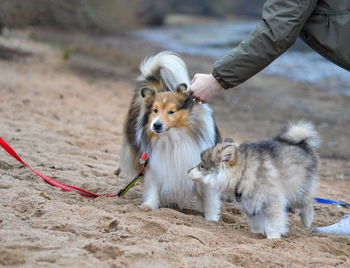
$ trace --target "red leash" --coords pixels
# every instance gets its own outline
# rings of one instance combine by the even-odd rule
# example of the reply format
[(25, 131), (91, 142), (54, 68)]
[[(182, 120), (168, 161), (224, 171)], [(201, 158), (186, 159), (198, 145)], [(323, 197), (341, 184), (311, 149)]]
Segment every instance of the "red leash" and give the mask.
[[(35, 170), (25, 163), (11, 147), (0, 137), (0, 146), (8, 153), (14, 158), (28, 168), (33, 172), (52, 185), (53, 185), (60, 188), (65, 191), (70, 191), (75, 192), (81, 195), (82, 196), (94, 198), (101, 196), (106, 197), (114, 197), (123, 195), (130, 187), (128, 188), (126, 187), (120, 191), (119, 192), (118, 194), (114, 194), (110, 195), (102, 194), (101, 195), (92, 193), (79, 188), (61, 183), (54, 180), (42, 174)], [(135, 177), (133, 181), (143, 176), (144, 169), (146, 164), (147, 164), (147, 154), (142, 154), (142, 158), (145, 162), (140, 173)]]

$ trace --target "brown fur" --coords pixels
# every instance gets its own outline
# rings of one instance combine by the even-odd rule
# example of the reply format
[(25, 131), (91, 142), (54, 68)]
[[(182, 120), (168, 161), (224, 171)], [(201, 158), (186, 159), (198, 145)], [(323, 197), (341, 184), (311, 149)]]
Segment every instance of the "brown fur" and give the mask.
[[(189, 120), (190, 113), (189, 109), (184, 109), (180, 106), (186, 101), (187, 97), (185, 94), (179, 93), (165, 92), (163, 93), (157, 94), (154, 98), (153, 104), (151, 110), (152, 111), (147, 124), (149, 130), (150, 124), (155, 118), (160, 117), (166, 130), (173, 128), (182, 128), (186, 129), (190, 134), (191, 128)], [(149, 138), (154, 137), (153, 136), (158, 138), (160, 136), (151, 131), (148, 131)]]

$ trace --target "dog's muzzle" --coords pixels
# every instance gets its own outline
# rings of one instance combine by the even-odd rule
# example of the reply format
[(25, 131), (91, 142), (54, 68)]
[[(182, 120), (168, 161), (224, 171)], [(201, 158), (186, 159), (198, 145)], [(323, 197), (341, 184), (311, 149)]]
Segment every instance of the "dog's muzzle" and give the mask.
[(191, 180), (195, 182), (201, 182), (202, 178), (202, 174), (199, 172), (197, 167), (195, 167), (188, 170), (188, 174)]
[(156, 133), (158, 134), (164, 132), (164, 130), (165, 130), (163, 125), (161, 121), (159, 120), (158, 120), (154, 122), (153, 123), (151, 126), (151, 130)]

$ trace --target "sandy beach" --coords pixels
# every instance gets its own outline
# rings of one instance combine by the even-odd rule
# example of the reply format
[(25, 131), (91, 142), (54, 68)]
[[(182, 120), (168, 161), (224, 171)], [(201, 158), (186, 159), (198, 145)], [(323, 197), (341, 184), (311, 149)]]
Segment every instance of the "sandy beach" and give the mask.
[[(289, 213), (289, 234), (280, 240), (267, 240), (264, 236), (251, 233), (245, 220), (234, 204), (223, 201), (220, 222), (208, 222), (197, 211), (163, 208), (149, 212), (139, 209), (142, 198), (142, 182), (138, 182), (123, 198), (100, 197), (95, 199), (86, 198), (51, 186), (0, 149), (0, 266), (35, 267), (262, 267), (350, 267), (350, 236), (315, 234), (303, 227), (298, 216)], [(159, 52), (162, 48), (127, 34), (112, 37), (60, 32), (52, 30), (29, 29), (24, 31), (7, 31), (0, 38), (0, 136), (11, 145), (25, 162), (40, 172), (63, 183), (73, 185), (98, 194), (115, 194), (132, 179), (118, 175), (119, 164), (117, 156), (121, 145), (123, 124), (138, 73), (138, 65), (143, 58)], [(223, 137), (231, 137), (239, 142), (267, 139), (276, 134), (286, 121), (304, 118), (313, 121), (321, 136), (319, 183), (317, 197), (350, 202), (350, 97), (330, 94), (323, 88), (312, 84), (296, 82), (275, 76), (257, 75), (235, 89), (221, 92), (212, 104), (216, 120)], [(315, 215), (312, 227), (329, 225), (341, 219), (350, 209), (314, 203)], [(213, 60), (205, 57), (182, 55), (192, 75), (197, 72), (210, 72)]]

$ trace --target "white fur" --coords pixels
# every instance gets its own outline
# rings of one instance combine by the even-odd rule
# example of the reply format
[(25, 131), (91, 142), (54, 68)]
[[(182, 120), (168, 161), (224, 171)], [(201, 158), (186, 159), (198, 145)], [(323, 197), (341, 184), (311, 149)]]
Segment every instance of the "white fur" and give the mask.
[(200, 147), (200, 152), (202, 152), (214, 146), (215, 144), (215, 140), (216, 134), (215, 129), (214, 120), (212, 116), (213, 111), (212, 110), (207, 104), (199, 104), (194, 106), (192, 111), (191, 114), (190, 121), (192, 122), (193, 128), (197, 131), (201, 133), (198, 143)]
[(219, 207), (220, 209), (219, 195), (213, 190), (203, 185), (196, 185), (188, 176), (188, 170), (200, 162), (200, 148), (197, 142), (187, 134), (185, 130), (177, 129), (172, 129), (160, 135), (158, 139), (151, 140), (152, 146), (152, 151), (150, 156), (149, 167), (145, 175), (143, 198), (143, 206), (147, 206), (153, 209), (157, 209), (161, 203), (176, 203), (181, 207), (188, 207), (194, 195), (197, 195), (197, 204), (204, 213), (206, 219), (217, 221), (219, 218)]
[(314, 148), (318, 148), (320, 144), (321, 141), (319, 136), (312, 123), (305, 121), (301, 120), (295, 123), (290, 122), (286, 132), (281, 136), (285, 138), (285, 139), (290, 140), (296, 143), (298, 143), (304, 140), (306, 140), (306, 142), (310, 147)]
[(141, 76), (137, 80), (142, 81), (147, 80), (147, 77), (152, 76), (160, 76), (168, 90), (173, 91), (176, 86), (184, 82), (189, 88), (190, 81), (185, 63), (184, 64), (183, 60), (174, 53), (167, 51), (163, 51), (154, 56), (148, 58), (143, 61), (140, 65)]
[(135, 126), (136, 138), (136, 144), (139, 145), (142, 143), (142, 134), (143, 130), (142, 128), (142, 124), (144, 113), (145, 107), (143, 106), (141, 106), (141, 110), (138, 116), (137, 121)]

